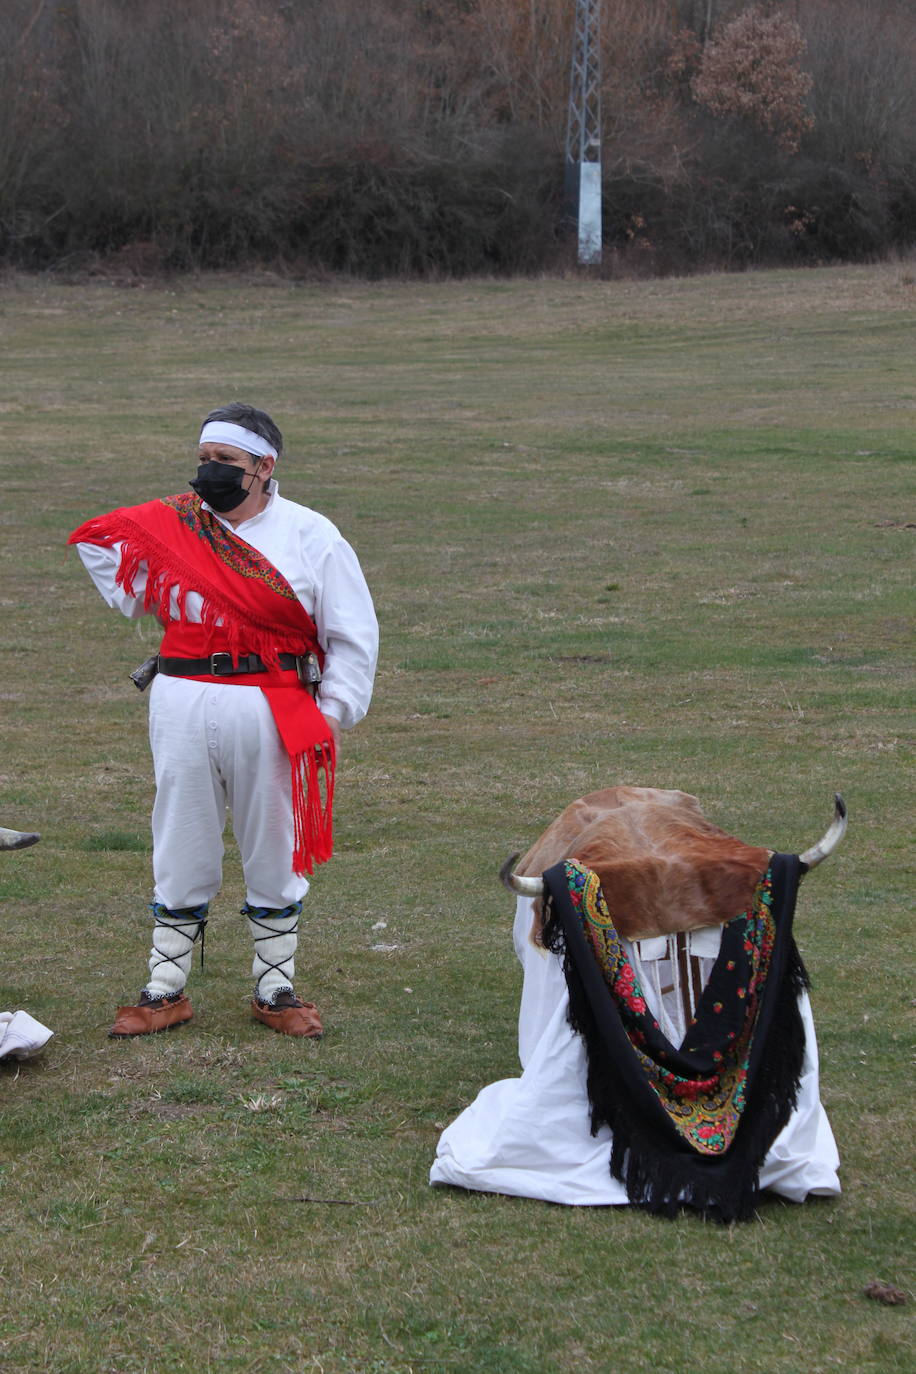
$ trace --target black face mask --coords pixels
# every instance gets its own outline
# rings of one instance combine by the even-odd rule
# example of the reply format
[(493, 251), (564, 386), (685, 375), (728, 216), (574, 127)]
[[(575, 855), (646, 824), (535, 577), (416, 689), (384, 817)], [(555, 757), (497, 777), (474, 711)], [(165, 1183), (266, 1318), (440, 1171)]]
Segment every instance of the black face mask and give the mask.
[(243, 478), (253, 476), (245, 470), (229, 464), (215, 461), (200, 463), (196, 477), (190, 481), (190, 485), (215, 511), (225, 514), (237, 508), (249, 495), (251, 488), (242, 485)]

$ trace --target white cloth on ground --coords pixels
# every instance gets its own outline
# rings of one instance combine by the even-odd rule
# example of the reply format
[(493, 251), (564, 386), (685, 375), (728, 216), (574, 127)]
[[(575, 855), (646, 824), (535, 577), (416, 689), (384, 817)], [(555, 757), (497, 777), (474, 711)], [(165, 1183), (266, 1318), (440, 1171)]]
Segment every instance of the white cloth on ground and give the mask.
[(53, 1032), (25, 1011), (19, 1010), (13, 1012), (0, 1012), (0, 1060), (7, 1057), (22, 1060), (30, 1057), (38, 1052), (53, 1035)]
[[(560, 958), (535, 947), (529, 939), (533, 902), (519, 897), (513, 937), (524, 977), (519, 1020), (519, 1053), (522, 1077), (501, 1080), (486, 1087), (441, 1135), (429, 1182), (573, 1205), (624, 1205), (629, 1202), (623, 1185), (609, 1173), (611, 1134), (607, 1126), (591, 1135), (584, 1043), (567, 1022), (568, 995)], [(806, 1050), (796, 1110), (769, 1150), (760, 1174), (760, 1186), (799, 1203), (809, 1195), (834, 1196), (841, 1191), (837, 1174), (839, 1159), (830, 1125), (820, 1100), (817, 1046), (809, 999), (804, 993), (799, 1002), (806, 1033)], [(653, 1014), (658, 1015), (651, 988), (642, 987)]]

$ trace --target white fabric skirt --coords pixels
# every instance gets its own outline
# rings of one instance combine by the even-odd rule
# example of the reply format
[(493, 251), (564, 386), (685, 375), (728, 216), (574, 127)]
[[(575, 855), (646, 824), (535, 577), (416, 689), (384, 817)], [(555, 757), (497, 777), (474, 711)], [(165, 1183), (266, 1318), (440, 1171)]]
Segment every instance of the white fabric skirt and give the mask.
[[(567, 1018), (568, 994), (559, 958), (531, 944), (532, 900), (518, 898), (513, 941), (524, 972), (519, 1022), (520, 1077), (501, 1080), (486, 1087), (441, 1135), (429, 1182), (573, 1205), (624, 1205), (629, 1202), (623, 1185), (609, 1174), (611, 1134), (607, 1126), (592, 1136), (586, 1084), (586, 1056), (583, 1039), (570, 1028)], [(806, 1048), (797, 1107), (769, 1152), (760, 1173), (760, 1186), (799, 1203), (809, 1195), (832, 1196), (839, 1194), (837, 1147), (820, 1098), (817, 1046), (809, 998), (802, 993), (800, 1007), (806, 1035)], [(659, 1014), (650, 988), (642, 988), (654, 1015)]]

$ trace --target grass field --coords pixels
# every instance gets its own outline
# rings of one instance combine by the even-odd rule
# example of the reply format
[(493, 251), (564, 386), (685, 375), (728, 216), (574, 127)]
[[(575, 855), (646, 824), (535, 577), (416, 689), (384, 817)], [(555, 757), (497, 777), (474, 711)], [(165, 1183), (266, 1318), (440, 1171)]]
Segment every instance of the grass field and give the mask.
[[(862, 1295), (871, 1279), (912, 1289), (911, 958), (913, 443), (916, 402), (915, 271), (899, 265), (624, 284), (583, 281), (296, 287), (271, 279), (190, 281), (132, 290), (11, 279), (0, 297), (3, 367), (1, 824), (44, 832), (36, 849), (0, 856), (0, 1009), (25, 1007), (57, 1032), (39, 1060), (0, 1068), (0, 1369), (70, 1374), (489, 1371), (493, 1374), (900, 1371), (913, 1369), (912, 1306), (882, 1307)], [(842, 1155), (843, 1198), (799, 1207), (772, 1201), (741, 1228), (429, 1189), (425, 1180), (439, 1131), (488, 1081), (516, 1073), (517, 976), (498, 864), (576, 794), (621, 781), (694, 791), (713, 820), (750, 842), (798, 851), (824, 831), (837, 788), (850, 805), (847, 843), (802, 889), (796, 933), (813, 978), (824, 1095)], [(185, 487), (201, 415), (237, 397), (274, 412), (286, 434), (281, 490), (331, 516), (357, 548), (376, 597), (384, 639), (375, 706), (344, 747), (335, 861), (319, 874), (308, 900), (298, 987), (320, 1005), (328, 1031), (321, 1045), (284, 1040), (252, 1022), (239, 864), (231, 844), (202, 974), (191, 975), (196, 1021), (169, 1037), (110, 1043), (112, 1010), (142, 986), (148, 942), (150, 774), (143, 703), (126, 676), (157, 644), (152, 625), (126, 623), (103, 606), (64, 540), (87, 515)]]

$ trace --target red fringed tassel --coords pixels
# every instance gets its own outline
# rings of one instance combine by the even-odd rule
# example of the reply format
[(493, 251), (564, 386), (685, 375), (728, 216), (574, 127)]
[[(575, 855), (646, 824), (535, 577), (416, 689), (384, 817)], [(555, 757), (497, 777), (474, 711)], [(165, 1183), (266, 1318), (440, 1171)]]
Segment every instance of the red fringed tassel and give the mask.
[[(333, 739), (327, 743), (311, 747), (291, 758), (294, 835), (293, 870), (300, 877), (313, 872), (314, 865), (323, 863), (330, 859), (333, 849), (332, 815), (336, 759)], [(322, 772), (324, 776), (323, 794), (321, 779)]]

